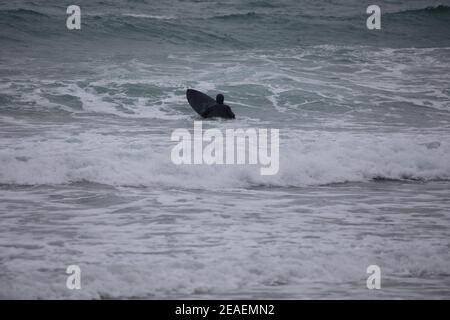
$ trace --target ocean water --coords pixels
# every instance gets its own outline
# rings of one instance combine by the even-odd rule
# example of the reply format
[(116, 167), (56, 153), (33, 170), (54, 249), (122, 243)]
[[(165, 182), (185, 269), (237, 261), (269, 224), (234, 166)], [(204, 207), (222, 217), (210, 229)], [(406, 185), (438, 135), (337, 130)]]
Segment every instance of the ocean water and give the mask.
[[(366, 28), (366, 4), (359, 1), (209, 1), (153, 0), (75, 1), (81, 8), (82, 30), (69, 31), (66, 27), (66, 4), (59, 1), (28, 1), (0, 2), (0, 298), (24, 299), (237, 298), (285, 299), (450, 298), (450, 3), (446, 1), (377, 1), (382, 11), (382, 30), (370, 31)], [(178, 128), (193, 129), (193, 122), (201, 120), (186, 103), (185, 89), (194, 88), (213, 95), (222, 92), (238, 118), (234, 121), (204, 120), (203, 128), (275, 128), (280, 130), (280, 167), (277, 175), (262, 177), (256, 165), (173, 165), (171, 133)], [(81, 268), (81, 290), (66, 289), (66, 267), (75, 264)], [(367, 290), (367, 266), (379, 265), (382, 277), (380, 290)]]

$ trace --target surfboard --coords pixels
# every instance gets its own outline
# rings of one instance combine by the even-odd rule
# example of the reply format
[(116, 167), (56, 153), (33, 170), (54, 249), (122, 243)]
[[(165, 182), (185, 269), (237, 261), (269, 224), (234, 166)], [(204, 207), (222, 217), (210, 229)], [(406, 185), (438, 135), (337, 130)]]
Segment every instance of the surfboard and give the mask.
[(186, 90), (186, 96), (189, 103), (192, 108), (200, 115), (209, 107), (215, 104), (216, 104), (216, 100), (211, 97), (199, 91), (191, 89)]

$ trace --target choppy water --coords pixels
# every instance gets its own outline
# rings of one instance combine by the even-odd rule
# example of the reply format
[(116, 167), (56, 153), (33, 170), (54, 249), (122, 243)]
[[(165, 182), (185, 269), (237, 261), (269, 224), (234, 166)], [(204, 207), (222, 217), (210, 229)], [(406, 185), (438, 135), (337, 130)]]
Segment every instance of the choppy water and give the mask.
[[(450, 297), (449, 231), (450, 141), (450, 7), (446, 1), (386, 1), (378, 3), (382, 10), (382, 31), (367, 31), (365, 8), (356, 1), (344, 3), (308, 1), (77, 1), (82, 10), (82, 31), (66, 31), (65, 6), (55, 1), (18, 1), (0, 4), (0, 298), (444, 298)], [(170, 159), (172, 131), (177, 128), (192, 129), (197, 118), (185, 101), (185, 89), (196, 88), (214, 95), (221, 91), (237, 116), (236, 121), (204, 121), (204, 128), (280, 128), (280, 172), (274, 176), (261, 176), (256, 166), (175, 166)], [(366, 266), (377, 263), (382, 269), (382, 290), (366, 290)], [(82, 268), (82, 290), (67, 290), (65, 268), (72, 263)]]

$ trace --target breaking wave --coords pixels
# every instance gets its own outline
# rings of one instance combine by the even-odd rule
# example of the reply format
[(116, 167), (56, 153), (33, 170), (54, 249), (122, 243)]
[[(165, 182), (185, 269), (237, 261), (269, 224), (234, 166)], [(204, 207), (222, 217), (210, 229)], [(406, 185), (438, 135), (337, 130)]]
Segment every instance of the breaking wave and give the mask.
[(260, 165), (176, 165), (171, 162), (170, 156), (173, 145), (164, 147), (155, 147), (143, 139), (130, 141), (93, 133), (84, 133), (75, 138), (41, 141), (29, 139), (14, 147), (4, 148), (0, 151), (0, 183), (16, 185), (65, 184), (79, 182), (89, 182), (117, 186), (185, 188), (233, 188), (262, 186), (297, 187), (348, 182), (360, 182), (383, 179), (394, 180), (417, 180), (421, 181), (450, 179), (450, 144), (445, 140), (422, 143), (423, 137), (408, 137), (403, 135), (385, 136), (356, 135), (347, 133), (337, 134), (323, 133), (307, 134), (303, 133), (300, 141), (288, 140), (280, 146), (280, 162), (278, 174), (271, 176), (260, 176)]

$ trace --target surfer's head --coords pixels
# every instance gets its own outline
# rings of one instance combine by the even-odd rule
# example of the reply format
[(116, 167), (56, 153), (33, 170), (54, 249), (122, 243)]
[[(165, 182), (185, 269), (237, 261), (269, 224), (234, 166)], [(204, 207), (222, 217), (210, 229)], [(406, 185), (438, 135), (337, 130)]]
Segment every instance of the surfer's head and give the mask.
[(218, 94), (216, 97), (216, 102), (220, 104), (223, 104), (224, 100), (224, 96), (222, 94)]

